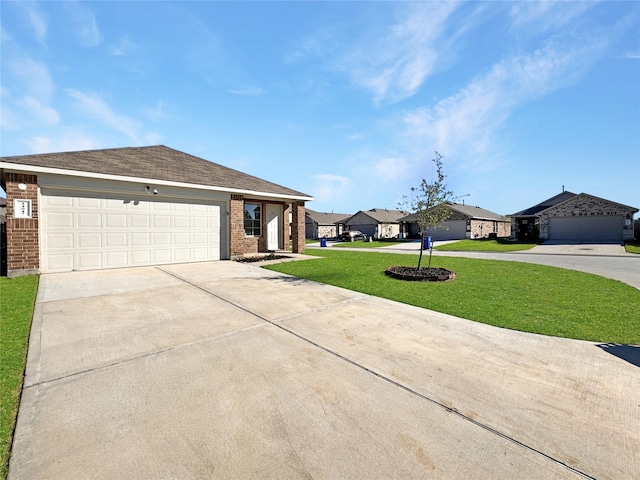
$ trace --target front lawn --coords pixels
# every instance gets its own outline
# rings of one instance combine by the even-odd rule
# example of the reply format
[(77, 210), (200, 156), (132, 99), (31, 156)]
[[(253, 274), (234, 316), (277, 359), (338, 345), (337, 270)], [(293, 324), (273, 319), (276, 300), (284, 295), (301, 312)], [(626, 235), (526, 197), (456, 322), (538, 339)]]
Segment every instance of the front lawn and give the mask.
[(392, 246), (405, 243), (407, 242), (400, 241), (393, 239), (377, 239), (379, 240), (367, 241), (360, 240), (351, 242), (342, 242), (333, 244), (332, 247), (364, 248), (378, 248)]
[(536, 242), (516, 242), (500, 239), (479, 239), (477, 240), (466, 239), (438, 246), (436, 241), (435, 250), (442, 251), (473, 251), (496, 252), (507, 252), (524, 250), (528, 250), (539, 244)]
[(26, 358), (27, 346), (38, 283), (38, 276), (26, 276), (11, 279), (0, 277), (0, 402), (0, 478), (6, 478), (8, 471), (8, 464), (13, 432), (22, 388)]
[(625, 243), (625, 251), (629, 253), (640, 254), (640, 242), (633, 241), (633, 242), (629, 241)]
[(442, 267), (456, 272), (456, 280), (447, 283), (409, 282), (393, 279), (383, 274), (386, 267), (394, 265), (417, 266), (417, 255), (313, 249), (313, 256), (322, 256), (322, 259), (275, 264), (264, 268), (417, 306), (496, 326), (533, 333), (601, 342), (640, 345), (640, 319), (637, 314), (640, 303), (640, 291), (621, 282), (582, 272), (527, 263), (437, 256), (432, 259), (432, 267)]

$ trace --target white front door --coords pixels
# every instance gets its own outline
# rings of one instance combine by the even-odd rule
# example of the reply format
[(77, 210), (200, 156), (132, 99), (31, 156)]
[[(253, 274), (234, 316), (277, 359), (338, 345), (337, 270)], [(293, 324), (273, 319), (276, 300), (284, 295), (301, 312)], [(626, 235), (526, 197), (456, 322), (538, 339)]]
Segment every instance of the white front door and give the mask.
[(267, 226), (267, 250), (277, 250), (281, 249), (280, 240), (280, 221), (282, 214), (282, 210), (280, 205), (267, 204), (266, 212)]

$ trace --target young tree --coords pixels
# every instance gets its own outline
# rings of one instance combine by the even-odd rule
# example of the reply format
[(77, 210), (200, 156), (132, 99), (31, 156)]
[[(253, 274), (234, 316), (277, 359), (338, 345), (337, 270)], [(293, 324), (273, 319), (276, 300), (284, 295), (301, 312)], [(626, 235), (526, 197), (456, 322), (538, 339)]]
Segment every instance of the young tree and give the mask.
[[(421, 235), (420, 253), (418, 263), (417, 270), (420, 269), (423, 255), (425, 239), (428, 231), (433, 231), (439, 228), (447, 228), (444, 224), (452, 214), (451, 210), (447, 207), (447, 203), (454, 200), (453, 193), (447, 189), (447, 185), (444, 183), (446, 176), (443, 171), (442, 164), (442, 155), (436, 151), (433, 161), (436, 167), (435, 177), (429, 183), (426, 179), (422, 179), (420, 186), (411, 188), (411, 195), (404, 198), (403, 204), (411, 211), (415, 212), (417, 216), (417, 223), (419, 227)], [(427, 268), (430, 268), (432, 256), (432, 247), (431, 245), (428, 264)]]

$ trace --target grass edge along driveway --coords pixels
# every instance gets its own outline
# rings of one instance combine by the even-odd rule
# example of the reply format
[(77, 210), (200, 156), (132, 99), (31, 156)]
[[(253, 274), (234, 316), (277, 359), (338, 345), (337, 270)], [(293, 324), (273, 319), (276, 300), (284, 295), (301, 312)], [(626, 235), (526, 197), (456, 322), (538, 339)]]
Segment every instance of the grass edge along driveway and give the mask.
[(29, 336), (38, 285), (38, 276), (26, 276), (9, 279), (0, 276), (0, 431), (0, 478), (6, 478), (8, 474), (8, 465), (13, 434), (23, 382)]
[(416, 306), (499, 327), (539, 334), (599, 342), (640, 345), (640, 319), (637, 314), (640, 303), (640, 291), (621, 282), (591, 274), (560, 268), (526, 263), (438, 256), (433, 258), (432, 266), (446, 268), (456, 272), (456, 279), (451, 282), (407, 282), (390, 278), (383, 273), (386, 267), (394, 265), (417, 266), (416, 255), (353, 251), (315, 250), (311, 253), (324, 259), (268, 265), (264, 268)]

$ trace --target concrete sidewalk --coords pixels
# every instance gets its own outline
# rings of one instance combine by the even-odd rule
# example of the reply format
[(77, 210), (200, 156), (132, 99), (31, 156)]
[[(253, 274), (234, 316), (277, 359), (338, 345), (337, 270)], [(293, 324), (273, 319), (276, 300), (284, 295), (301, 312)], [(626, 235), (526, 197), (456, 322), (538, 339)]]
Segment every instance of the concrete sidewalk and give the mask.
[(42, 275), (34, 318), (25, 383), (9, 473), (9, 479), (310, 478), (633, 479), (640, 470), (640, 405), (640, 361), (637, 347), (596, 344), (509, 331), (233, 262), (209, 263)]

